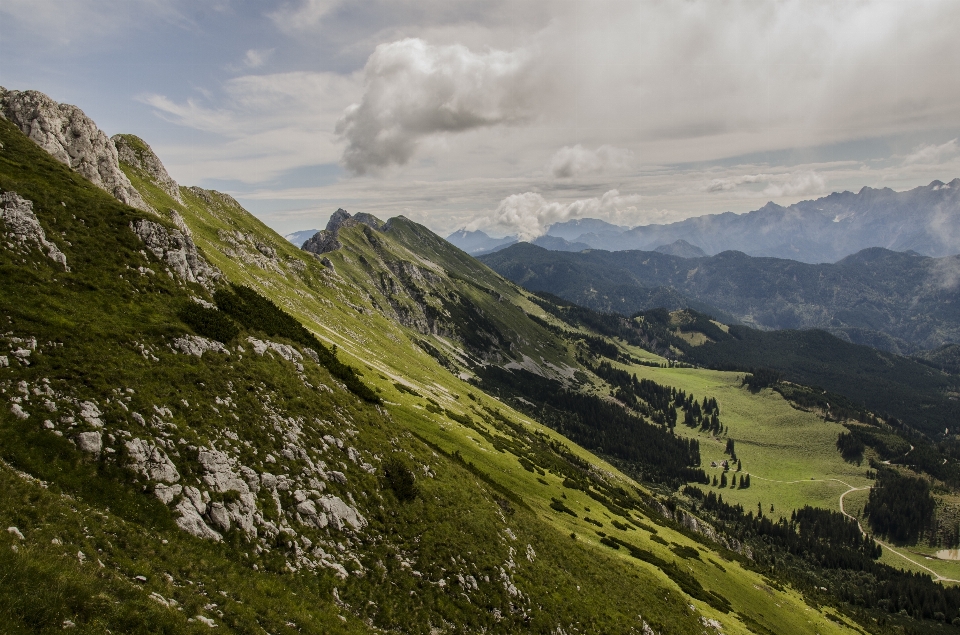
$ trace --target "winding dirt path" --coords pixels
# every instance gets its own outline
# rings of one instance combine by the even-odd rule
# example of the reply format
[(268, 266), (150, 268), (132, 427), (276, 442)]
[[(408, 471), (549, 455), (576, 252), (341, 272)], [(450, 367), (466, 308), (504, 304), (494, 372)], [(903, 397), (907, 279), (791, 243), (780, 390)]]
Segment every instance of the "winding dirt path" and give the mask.
[[(853, 492), (872, 489), (872, 486), (856, 487), (837, 478), (785, 481), (751, 475), (751, 479), (755, 478), (759, 480), (784, 484), (793, 484), (815, 482), (827, 482), (831, 481), (839, 483), (849, 488), (839, 496), (839, 508), (841, 513), (848, 518), (856, 522), (862, 535), (868, 535), (858, 519), (845, 511), (844, 502), (845, 496)], [(887, 543), (871, 535), (873, 539), (885, 549), (916, 566), (930, 573), (935, 581), (960, 583), (960, 580), (945, 577), (928, 567), (899, 551)]]

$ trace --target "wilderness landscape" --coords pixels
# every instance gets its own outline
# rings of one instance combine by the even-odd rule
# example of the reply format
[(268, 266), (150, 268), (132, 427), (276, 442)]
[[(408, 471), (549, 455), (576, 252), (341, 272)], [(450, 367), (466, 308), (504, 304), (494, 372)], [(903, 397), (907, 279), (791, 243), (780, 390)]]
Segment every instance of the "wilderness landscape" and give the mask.
[(43, 1), (0, 8), (0, 365), (0, 631), (15, 633), (544, 633), (911, 635), (960, 632), (960, 163), (953, 84), (924, 69), (952, 70), (959, 59), (950, 5), (730, 5), (450, 3), (442, 5), (292, 1), (266, 6)]

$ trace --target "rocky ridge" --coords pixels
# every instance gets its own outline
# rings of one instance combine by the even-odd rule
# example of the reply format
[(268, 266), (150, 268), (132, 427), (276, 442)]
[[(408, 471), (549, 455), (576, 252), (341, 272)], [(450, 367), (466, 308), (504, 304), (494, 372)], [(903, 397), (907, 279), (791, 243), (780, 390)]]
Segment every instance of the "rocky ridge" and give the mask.
[(117, 134), (110, 138), (117, 148), (119, 161), (127, 164), (143, 172), (159, 187), (178, 202), (183, 203), (179, 185), (170, 176), (162, 163), (147, 143), (135, 135), (127, 134)]
[(42, 93), (35, 91), (11, 91), (0, 86), (0, 114), (18, 126), (22, 132), (59, 161), (67, 165), (95, 185), (131, 207), (150, 213), (154, 212), (119, 167), (119, 155), (113, 141), (88, 117), (76, 106), (57, 103)]

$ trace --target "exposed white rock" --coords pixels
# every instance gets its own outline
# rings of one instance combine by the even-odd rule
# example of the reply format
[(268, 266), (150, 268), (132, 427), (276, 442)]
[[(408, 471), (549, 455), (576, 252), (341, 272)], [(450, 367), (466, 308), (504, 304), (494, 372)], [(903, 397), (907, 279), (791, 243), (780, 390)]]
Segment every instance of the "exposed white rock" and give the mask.
[(13, 403), (11, 406), (11, 411), (14, 416), (20, 419), (27, 419), (30, 415), (17, 403)]
[(20, 539), (20, 540), (24, 540), (25, 538), (24, 536), (18, 528), (14, 526), (10, 526), (7, 530), (10, 534)]
[(183, 530), (199, 538), (219, 541), (223, 538), (219, 533), (207, 526), (195, 507), (186, 497), (180, 501), (175, 510), (180, 514), (175, 523)]
[(92, 183), (126, 204), (146, 212), (153, 212), (152, 208), (146, 203), (120, 168), (116, 145), (78, 107), (66, 104), (59, 104), (38, 91), (8, 91), (0, 86), (0, 114), (19, 127), (21, 131), (56, 159), (70, 167)]
[(151, 480), (167, 483), (174, 483), (180, 480), (180, 476), (175, 466), (171, 461), (159, 448), (140, 438), (134, 438), (124, 443), (130, 457), (130, 467)]
[(348, 525), (354, 529), (359, 530), (367, 525), (366, 519), (337, 496), (326, 494), (319, 498), (318, 503), (321, 510), (326, 513), (331, 526), (338, 530), (342, 530)]
[(248, 337), (248, 341), (258, 355), (263, 355), (268, 349), (277, 352), (282, 358), (295, 364), (301, 372), (303, 369), (302, 362), (303, 356), (298, 350), (291, 346), (280, 343), (269, 341), (263, 341), (252, 337)]
[[(237, 492), (239, 500), (231, 501), (224, 506), (229, 519), (249, 535), (255, 535), (256, 498), (251, 491), (247, 481), (234, 471), (234, 460), (221, 451), (202, 449), (199, 453), (198, 458), (205, 471), (202, 479), (213, 491), (222, 493), (229, 492)], [(229, 521), (223, 530), (229, 528)], [(218, 521), (219, 526), (225, 526)]]
[(0, 194), (0, 218), (6, 226), (6, 234), (7, 242), (23, 248), (34, 246), (46, 252), (47, 256), (64, 267), (66, 271), (70, 271), (66, 257), (55, 244), (47, 240), (46, 235), (33, 210), (33, 202), (21, 197), (15, 192), (9, 191)]
[(205, 514), (207, 510), (209, 495), (205, 496), (196, 487), (188, 486), (183, 489), (183, 492), (185, 498), (194, 508), (198, 514)]
[(199, 336), (189, 334), (178, 338), (171, 343), (173, 347), (183, 353), (201, 357), (205, 351), (212, 351), (229, 355), (229, 350), (220, 342)]
[(81, 403), (81, 409), (80, 416), (90, 425), (98, 428), (103, 426), (103, 422), (101, 419), (102, 414), (98, 407), (94, 402), (86, 401)]
[(221, 272), (207, 262), (199, 253), (192, 239), (179, 230), (169, 230), (162, 225), (145, 219), (130, 222), (130, 227), (156, 257), (167, 264), (174, 273), (182, 279), (210, 288), (214, 282), (222, 277)]
[(264, 472), (260, 476), (260, 481), (262, 486), (266, 489), (271, 490), (275, 490), (277, 487), (277, 477), (272, 474)]
[(154, 488), (154, 493), (157, 497), (160, 500), (165, 504), (169, 505), (183, 490), (182, 485), (176, 484), (169, 486), (162, 484), (157, 484)]
[(353, 462), (358, 464), (362, 463), (361, 458), (359, 451), (355, 448), (351, 446), (347, 450), (348, 458)]
[(159, 159), (147, 143), (135, 135), (119, 134), (110, 138), (117, 150), (119, 160), (147, 174), (158, 187), (177, 201), (183, 203), (179, 185), (172, 179)]
[(102, 449), (102, 440), (101, 433), (97, 431), (93, 431), (91, 432), (83, 432), (76, 436), (77, 445), (82, 451), (94, 454), (99, 454)]
[(208, 514), (214, 526), (215, 526), (224, 532), (229, 531), (231, 525), (230, 520), (230, 514), (224, 504), (219, 502), (210, 503)]

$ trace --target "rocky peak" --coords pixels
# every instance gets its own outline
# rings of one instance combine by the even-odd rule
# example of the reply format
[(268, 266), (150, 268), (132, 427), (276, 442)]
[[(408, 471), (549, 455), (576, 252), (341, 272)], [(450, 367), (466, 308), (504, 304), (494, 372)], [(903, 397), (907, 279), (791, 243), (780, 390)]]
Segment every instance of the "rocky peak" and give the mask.
[(59, 104), (38, 91), (9, 91), (0, 86), (0, 115), (17, 125), (23, 133), (55, 158), (122, 202), (143, 211), (153, 212), (152, 208), (146, 203), (120, 168), (117, 148), (102, 130), (77, 107), (67, 104)]
[(326, 226), (325, 231), (333, 233), (336, 233), (344, 222), (351, 219), (351, 215), (345, 210), (340, 208), (332, 214)]
[(146, 174), (163, 191), (182, 204), (183, 202), (180, 192), (180, 187), (169, 175), (162, 163), (147, 143), (137, 136), (130, 134), (117, 134), (111, 138), (117, 149), (120, 161)]
[(352, 216), (344, 209), (340, 208), (331, 215), (325, 230), (318, 232), (304, 243), (301, 248), (306, 251), (318, 255), (339, 249), (342, 245), (338, 239), (338, 232), (343, 227), (350, 227), (359, 224), (365, 225), (377, 231), (383, 231), (385, 223), (372, 214), (362, 213)]

